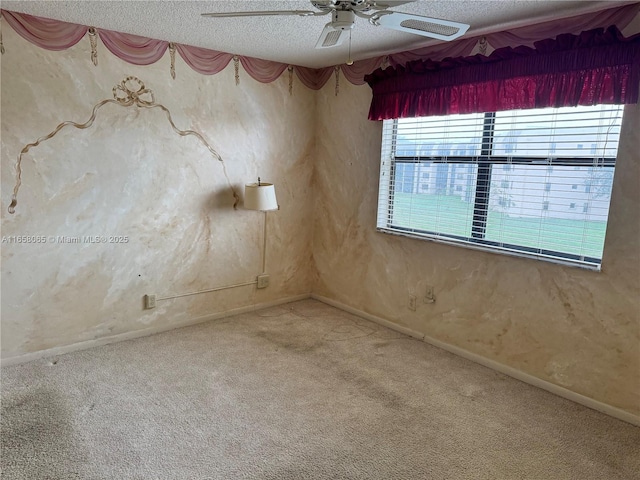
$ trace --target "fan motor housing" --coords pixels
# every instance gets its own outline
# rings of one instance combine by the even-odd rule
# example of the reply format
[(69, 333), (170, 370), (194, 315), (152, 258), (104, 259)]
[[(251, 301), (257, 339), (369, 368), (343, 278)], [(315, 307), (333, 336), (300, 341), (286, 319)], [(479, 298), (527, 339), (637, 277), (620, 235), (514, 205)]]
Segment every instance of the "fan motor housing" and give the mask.
[(334, 29), (341, 30), (348, 30), (353, 28), (355, 21), (355, 13), (350, 10), (335, 10), (332, 15), (332, 20), (331, 24)]

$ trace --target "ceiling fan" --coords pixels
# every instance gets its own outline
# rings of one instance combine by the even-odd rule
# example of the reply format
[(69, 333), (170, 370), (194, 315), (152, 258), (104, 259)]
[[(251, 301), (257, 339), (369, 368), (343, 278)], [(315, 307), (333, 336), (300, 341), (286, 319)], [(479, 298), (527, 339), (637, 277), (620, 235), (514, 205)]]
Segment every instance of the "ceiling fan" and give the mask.
[(463, 35), (470, 25), (445, 20), (387, 10), (389, 8), (416, 1), (415, 0), (312, 0), (310, 4), (318, 10), (251, 11), (237, 12), (203, 13), (204, 17), (235, 17), (288, 15), (307, 16), (319, 16), (332, 14), (332, 21), (326, 24), (314, 48), (327, 48), (340, 45), (346, 37), (346, 32), (354, 27), (356, 17), (365, 18), (373, 25), (446, 41), (453, 40)]

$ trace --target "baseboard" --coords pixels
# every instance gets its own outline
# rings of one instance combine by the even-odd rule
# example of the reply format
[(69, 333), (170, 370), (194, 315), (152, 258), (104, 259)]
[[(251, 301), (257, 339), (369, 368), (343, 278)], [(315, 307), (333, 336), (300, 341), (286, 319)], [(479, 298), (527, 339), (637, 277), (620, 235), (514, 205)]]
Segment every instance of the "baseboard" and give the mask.
[(152, 335), (184, 327), (231, 316), (254, 311), (296, 301), (310, 298), (311, 294), (300, 294), (302, 295), (291, 296), (272, 301), (254, 304), (208, 315), (197, 317), (173, 324), (148, 328), (100, 338), (25, 354), (1, 359), (0, 364), (2, 367), (26, 363), (32, 361), (82, 350), (123, 341)]
[(516, 379), (577, 403), (634, 425), (640, 426), (640, 417), (623, 410), (604, 403), (552, 383), (472, 352), (430, 337), (418, 332), (399, 325), (380, 317), (370, 314), (329, 298), (311, 293), (312, 298), (358, 316), (421, 340), (429, 344), (504, 374)]
[(380, 317), (375, 316), (329, 298), (315, 294), (311, 294), (311, 298), (352, 314), (359, 316), (404, 334), (420, 340), (424, 340), (424, 334), (408, 328), (404, 327)]
[(618, 408), (609, 405), (495, 361), (458, 347), (427, 336), (422, 333), (402, 326), (378, 316), (363, 311), (329, 298), (315, 294), (302, 294), (267, 302), (240, 307), (222, 312), (190, 319), (175, 324), (149, 328), (115, 335), (6, 358), (0, 360), (0, 366), (10, 366), (118, 342), (152, 335), (183, 327), (275, 306), (296, 301), (312, 298), (347, 312), (361, 317), (417, 339), (489, 368), (577, 403), (601, 412), (634, 425), (640, 426), (640, 417)]

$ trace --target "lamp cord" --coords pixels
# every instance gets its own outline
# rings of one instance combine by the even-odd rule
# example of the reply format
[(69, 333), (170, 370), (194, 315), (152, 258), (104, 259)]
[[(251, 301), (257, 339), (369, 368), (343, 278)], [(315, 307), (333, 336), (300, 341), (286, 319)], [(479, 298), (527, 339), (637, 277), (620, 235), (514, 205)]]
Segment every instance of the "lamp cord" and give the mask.
[(262, 263), (262, 274), (265, 274), (266, 270), (266, 259), (267, 237), (267, 211), (264, 212), (263, 233), (263, 240)]

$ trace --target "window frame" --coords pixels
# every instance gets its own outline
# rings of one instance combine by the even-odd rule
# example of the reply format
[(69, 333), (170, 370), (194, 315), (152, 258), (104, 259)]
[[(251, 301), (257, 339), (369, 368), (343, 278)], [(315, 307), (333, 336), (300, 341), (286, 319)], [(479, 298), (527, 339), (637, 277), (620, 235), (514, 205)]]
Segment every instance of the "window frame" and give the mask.
[[(496, 242), (485, 239), (489, 209), (489, 197), (491, 193), (491, 180), (493, 167), (501, 166), (505, 170), (510, 170), (515, 165), (524, 165), (547, 166), (549, 173), (556, 166), (591, 167), (599, 168), (612, 166), (615, 177), (616, 157), (595, 156), (573, 157), (556, 157), (555, 147), (548, 156), (528, 156), (492, 155), (495, 132), (496, 112), (484, 112), (483, 117), (481, 153), (476, 156), (469, 155), (395, 156), (398, 134), (398, 119), (393, 119), (393, 125), (389, 175), (387, 182), (387, 227), (377, 226), (376, 230), (382, 233), (406, 236), (423, 240), (432, 241), (491, 252), (530, 258), (541, 259), (551, 262), (600, 271), (602, 259), (598, 258), (519, 245)], [(428, 162), (477, 166), (475, 189), (473, 196), (473, 217), (470, 236), (462, 236), (390, 224), (393, 216), (395, 190), (399, 185), (395, 180), (397, 164), (419, 164)], [(380, 204), (376, 215), (380, 218)], [(606, 214), (608, 219), (611, 207)], [(386, 161), (383, 157), (382, 167)]]

